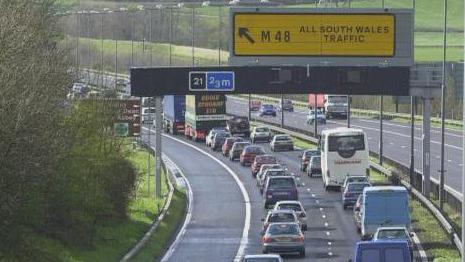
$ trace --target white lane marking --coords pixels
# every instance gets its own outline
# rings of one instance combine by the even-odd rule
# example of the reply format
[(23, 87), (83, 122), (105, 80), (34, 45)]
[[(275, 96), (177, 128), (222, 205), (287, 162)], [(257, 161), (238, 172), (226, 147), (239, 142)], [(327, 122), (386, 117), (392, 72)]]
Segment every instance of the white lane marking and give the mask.
[(405, 146), (401, 146), (402, 149), (405, 149), (407, 147)]
[[(188, 146), (209, 157), (212, 159), (228, 171), (229, 174), (233, 177), (240, 189), (244, 199), (246, 211), (245, 218), (244, 227), (241, 240), (240, 245), (236, 254), (234, 261), (240, 261), (244, 255), (245, 249), (248, 243), (248, 236), (251, 223), (251, 208), (250, 199), (244, 185), (239, 178), (235, 172), (225, 164), (209, 153), (197, 147), (183, 141), (179, 139), (164, 134), (162, 135), (166, 137)], [(149, 130), (145, 126), (144, 129)]]
[(325, 219), (326, 217), (327, 216), (323, 214), (322, 217), (323, 218)]
[(446, 161), (451, 162), (453, 161), (449, 159)]
[(179, 173), (184, 180), (188, 190), (188, 209), (185, 220), (179, 232), (174, 241), (169, 248), (161, 260), (163, 262), (168, 261), (169, 259), (173, 254), (181, 239), (184, 235), (185, 234), (187, 225), (189, 224), (192, 216), (193, 210), (193, 192), (190, 184), (188, 180), (185, 176), (182, 170), (179, 167)]
[(462, 167), (464, 165), (462, 164), (458, 164), (458, 166)]
[(321, 207), (319, 208), (320, 212), (323, 212), (323, 208)]
[(414, 243), (417, 247), (418, 252), (420, 256), (422, 262), (427, 262), (428, 260), (427, 254), (426, 253), (422, 246), (420, 241), (416, 233), (414, 233), (412, 239)]
[[(410, 139), (410, 136), (401, 133), (384, 130), (383, 131), (383, 132), (389, 134), (397, 136), (405, 137)], [(379, 129), (375, 128), (368, 127), (356, 125), (351, 125), (354, 127), (358, 127), (358, 128), (376, 131), (380, 132), (379, 131)], [(462, 151), (462, 148), (460, 147), (448, 144), (445, 143), (444, 145), (451, 148), (461, 151)], [(431, 143), (440, 145), (441, 143), (437, 141), (431, 140)], [(332, 121), (328, 121), (328, 122), (340, 125), (344, 125), (341, 123)], [(422, 139), (418, 137), (415, 137), (413, 138), (419, 141), (422, 141)]]
[(311, 191), (310, 188), (307, 188), (307, 191), (310, 192)]
[(331, 246), (333, 244), (331, 242), (327, 242), (328, 246)]
[(325, 227), (328, 227), (328, 223), (326, 221), (324, 224)]
[(328, 255), (331, 256), (334, 254), (332, 252), (328, 252)]
[(311, 194), (313, 198), (315, 198), (315, 194)]
[(330, 234), (329, 230), (328, 232), (327, 230), (326, 235), (329, 236)]
[(394, 143), (393, 142), (389, 142), (390, 145), (394, 145)]
[(319, 200), (314, 201), (317, 202), (315, 203), (319, 205)]

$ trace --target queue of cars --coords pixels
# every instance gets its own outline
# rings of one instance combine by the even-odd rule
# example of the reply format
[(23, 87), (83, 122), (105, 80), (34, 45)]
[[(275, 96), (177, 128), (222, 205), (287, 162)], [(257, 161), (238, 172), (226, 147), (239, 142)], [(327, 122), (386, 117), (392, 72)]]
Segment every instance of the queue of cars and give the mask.
[[(338, 130), (330, 130), (323, 133), (317, 150), (312, 149), (304, 150), (299, 156), (301, 171), (306, 173), (309, 177), (320, 176), (327, 190), (330, 186), (341, 190), (341, 203), (344, 210), (352, 205), (355, 224), (361, 235), (362, 240), (355, 245), (354, 261), (395, 261), (390, 258), (395, 257), (396, 261), (411, 261), (413, 254), (413, 244), (410, 231), (410, 219), (408, 203), (408, 194), (406, 188), (393, 186), (372, 186), (369, 180), (369, 174), (366, 169), (366, 161), (357, 159), (364, 158), (368, 149), (367, 141), (363, 131), (345, 128)], [(270, 209), (262, 220), (261, 241), (263, 253), (295, 253), (302, 257), (305, 257), (305, 237), (304, 233), (308, 228), (306, 211), (299, 199), (298, 185), (294, 174), (290, 173), (278, 160), (274, 155), (266, 153), (263, 147), (255, 143), (270, 141), (271, 151), (284, 150), (293, 150), (294, 146), (291, 138), (287, 135), (272, 135), (269, 129), (262, 127), (255, 127), (251, 133), (251, 143), (244, 138), (232, 136), (228, 129), (220, 128), (212, 129), (206, 138), (206, 144), (214, 150), (221, 148), (222, 154), (232, 161), (239, 159), (239, 163), (243, 166), (250, 166), (251, 174), (256, 180), (256, 184), (263, 197), (264, 209)], [(335, 163), (346, 167), (331, 168)], [(323, 161), (326, 161), (326, 167), (322, 169)], [(248, 256), (250, 261), (254, 261), (253, 257)]]

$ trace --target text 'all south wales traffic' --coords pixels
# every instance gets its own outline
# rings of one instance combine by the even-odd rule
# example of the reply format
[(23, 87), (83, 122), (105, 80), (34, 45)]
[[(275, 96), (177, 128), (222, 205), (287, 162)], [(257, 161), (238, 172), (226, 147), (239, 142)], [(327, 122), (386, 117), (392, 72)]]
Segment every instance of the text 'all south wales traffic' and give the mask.
[(257, 14), (243, 13), (235, 13), (234, 18), (234, 53), (238, 56), (244, 55), (271, 56), (281, 55), (286, 56), (378, 56), (390, 57), (394, 56), (395, 46), (395, 19), (394, 14), (273, 14), (261, 13)]

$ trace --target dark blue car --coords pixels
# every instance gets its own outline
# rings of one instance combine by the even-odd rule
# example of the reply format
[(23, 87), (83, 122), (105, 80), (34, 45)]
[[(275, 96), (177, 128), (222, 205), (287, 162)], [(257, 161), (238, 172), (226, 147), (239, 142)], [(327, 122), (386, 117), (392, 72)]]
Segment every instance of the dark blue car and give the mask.
[(411, 262), (412, 258), (407, 241), (361, 241), (356, 244), (355, 250), (354, 259), (348, 261), (355, 262)]
[(343, 209), (345, 209), (349, 206), (352, 206), (357, 202), (358, 196), (362, 194), (365, 187), (370, 187), (371, 185), (370, 183), (366, 182), (352, 182), (347, 184), (342, 193), (342, 199)]
[(275, 117), (276, 115), (276, 109), (273, 105), (269, 104), (262, 104), (259, 110), (259, 116), (263, 116), (267, 115)]

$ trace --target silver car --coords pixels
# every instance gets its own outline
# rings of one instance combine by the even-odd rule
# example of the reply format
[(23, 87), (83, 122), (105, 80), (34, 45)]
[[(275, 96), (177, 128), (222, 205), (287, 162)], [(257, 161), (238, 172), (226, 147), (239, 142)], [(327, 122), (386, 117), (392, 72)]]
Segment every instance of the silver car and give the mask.
[(283, 169), (283, 166), (280, 164), (262, 164), (259, 171), (257, 174), (256, 178), (257, 186), (260, 186), (260, 182), (261, 178), (264, 174), (264, 172), (268, 169)]
[(272, 140), (270, 144), (272, 152), (273, 151), (284, 150), (288, 150), (292, 151), (294, 150), (294, 146), (293, 141), (289, 135), (275, 135)]
[(300, 201), (278, 201), (275, 205), (273, 210), (293, 210), (297, 216), (301, 226), (302, 230), (305, 231), (307, 230), (307, 215), (305, 209), (301, 203)]
[(255, 127), (252, 132), (250, 136), (252, 144), (258, 141), (261, 141), (270, 142), (272, 135), (271, 130), (267, 127)]
[(262, 238), (262, 243), (263, 253), (298, 253), (301, 257), (305, 257), (305, 238), (300, 228), (299, 224), (295, 223), (271, 223), (268, 227), (265, 233)]
[(259, 255), (247, 255), (243, 258), (242, 262), (283, 262), (282, 258), (277, 254), (261, 254)]

